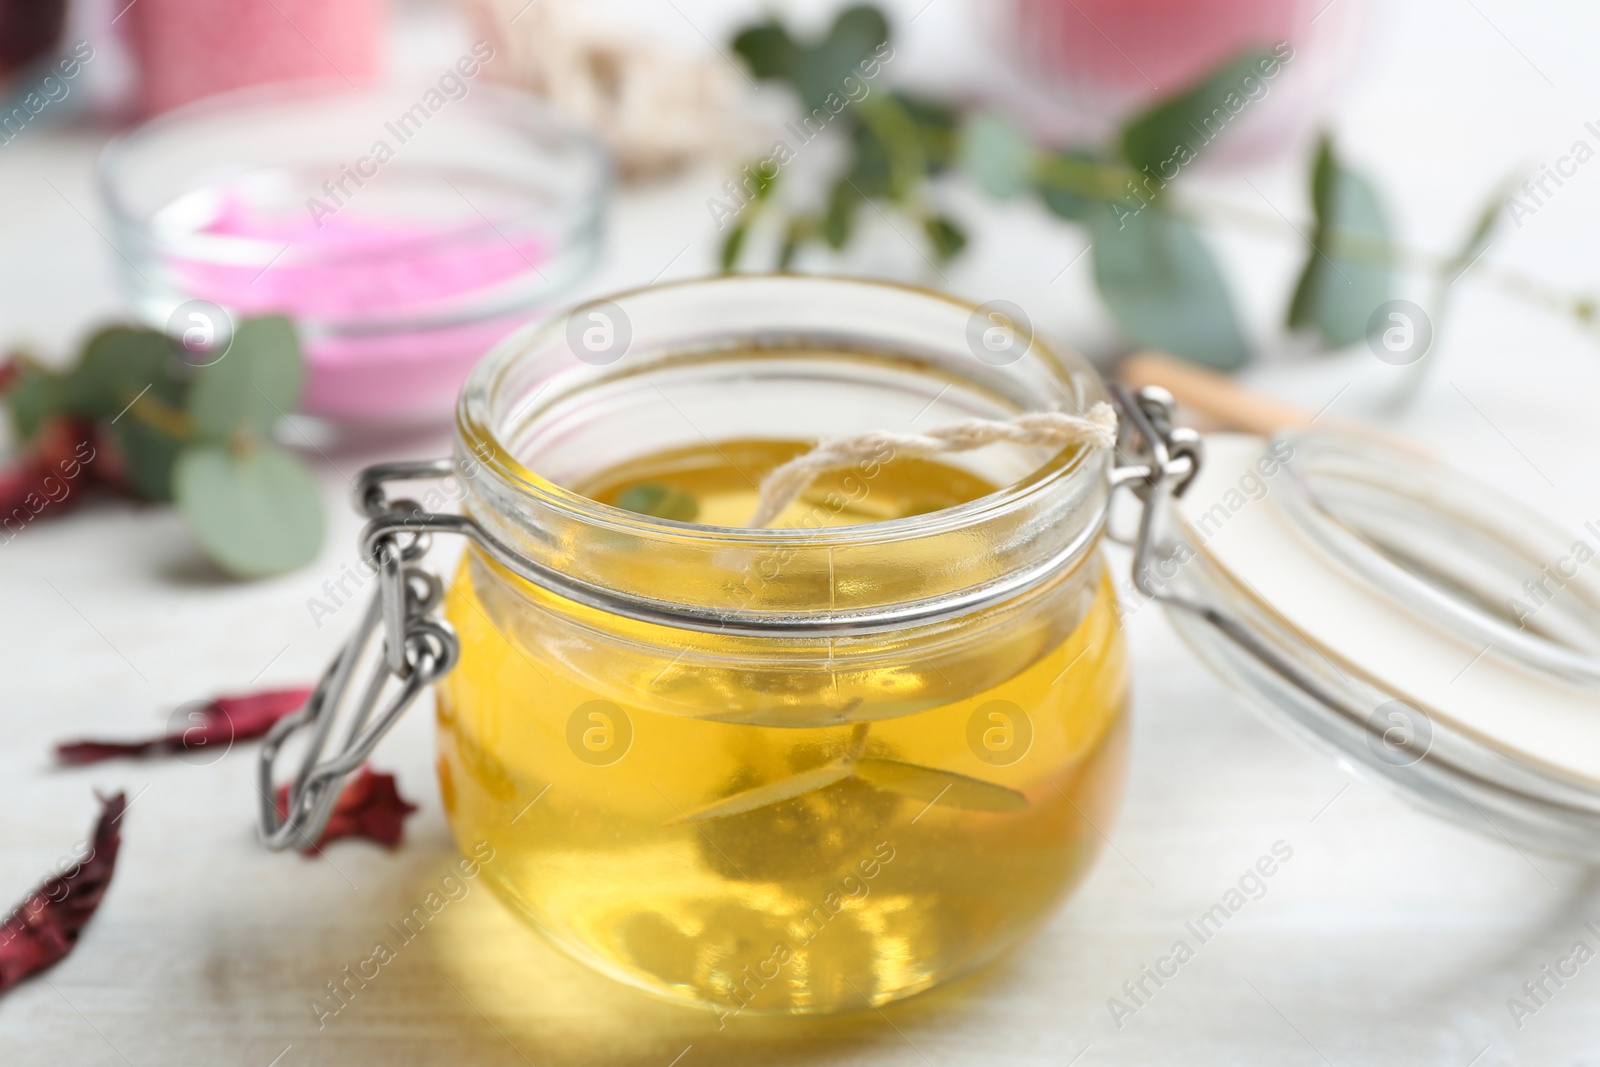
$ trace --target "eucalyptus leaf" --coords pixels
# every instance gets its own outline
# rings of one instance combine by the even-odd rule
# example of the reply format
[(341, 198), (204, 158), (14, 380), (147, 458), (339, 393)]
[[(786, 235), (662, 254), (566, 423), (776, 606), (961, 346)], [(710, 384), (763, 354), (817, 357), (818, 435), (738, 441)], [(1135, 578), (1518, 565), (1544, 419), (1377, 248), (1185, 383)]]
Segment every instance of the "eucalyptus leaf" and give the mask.
[(1432, 314), (1434, 321), (1443, 325), (1454, 289), (1454, 284), (1484, 253), (1505, 210), (1505, 205), (1509, 192), (1502, 190), (1497, 192), (1480, 210), (1468, 235), (1455, 254), (1445, 261), (1436, 284), (1436, 292)]
[(770, 174), (765, 172), (764, 165), (759, 163), (748, 168), (752, 176), (753, 198), (755, 202), (762, 202), (768, 200), (778, 181), (778, 170)]
[(129, 414), (107, 427), (125, 466), (128, 488), (141, 499), (156, 502), (167, 502), (173, 498), (173, 475), (176, 462), (188, 442), (184, 438)]
[(270, 443), (257, 441), (240, 450), (217, 444), (193, 445), (183, 450), (174, 468), (173, 486), (178, 509), (204, 552), (223, 569), (234, 576), (250, 578), (274, 575), (303, 565), (314, 559), (322, 543), (324, 515), (320, 490), (314, 475), (295, 456)]
[(655, 517), (691, 523), (699, 514), (699, 505), (694, 496), (679, 488), (653, 483), (643, 483), (624, 490), (617, 498), (617, 506), (626, 510)]
[(867, 757), (856, 762), (856, 775), (872, 786), (915, 799), (957, 808), (993, 812), (1015, 812), (1029, 808), (1027, 797), (1017, 790), (955, 772), (887, 758)]
[(1447, 270), (1451, 277), (1446, 281), (1453, 281), (1456, 275), (1476, 260), (1487, 246), (1504, 211), (1508, 193), (1502, 191), (1496, 193), (1481, 209), (1467, 238), (1448, 262)]
[(877, 132), (865, 124), (857, 123), (852, 129), (853, 153), (845, 176), (860, 197), (887, 197), (893, 193), (893, 168), (889, 149)]
[(218, 361), (197, 370), (188, 394), (187, 409), (196, 435), (202, 439), (222, 441), (237, 433), (262, 434), (295, 407), (305, 375), (298, 340), (289, 320), (278, 315), (248, 319), (239, 325), (225, 354)]
[(823, 238), (830, 248), (840, 251), (850, 239), (857, 210), (862, 202), (862, 198), (850, 181), (842, 176), (832, 188), (825, 211), (821, 230)]
[(801, 247), (815, 231), (815, 221), (805, 216), (795, 216), (790, 219), (786, 227), (776, 267), (780, 272), (790, 270)]
[(1031, 182), (1036, 152), (1026, 130), (1006, 115), (991, 110), (972, 113), (962, 128), (961, 143), (961, 163), (990, 195), (1002, 199), (1013, 197), (1027, 190)]
[(914, 124), (929, 173), (935, 175), (957, 159), (960, 139), (957, 113), (954, 107), (934, 100), (897, 91), (889, 95)]
[(885, 18), (876, 8), (866, 5), (856, 5), (840, 11), (824, 40), (800, 52), (792, 80), (807, 108), (814, 111), (820, 109), (836, 114), (850, 97), (850, 85), (861, 80), (862, 66), (888, 38), (889, 30)]
[(1091, 209), (1104, 199), (1084, 191), (1106, 183), (1103, 174), (1105, 166), (1086, 151), (1067, 150), (1036, 158), (1034, 170), (1037, 188), (1046, 207), (1058, 217), (1072, 221), (1085, 220)]
[(932, 215), (923, 220), (924, 230), (939, 261), (946, 261), (958, 254), (965, 246), (968, 239), (963, 229), (946, 215)]
[(668, 825), (700, 822), (741, 814), (786, 801), (830, 786), (851, 777), (855, 772), (854, 764), (847, 760), (837, 760), (725, 798), (670, 821)]
[(1200, 154), (1210, 142), (1225, 133), (1239, 113), (1247, 107), (1265, 78), (1276, 72), (1279, 61), (1272, 53), (1252, 50), (1232, 58), (1192, 87), (1157, 102), (1125, 124), (1121, 137), (1122, 154), (1134, 167), (1162, 180), (1170, 180), (1179, 168)]
[(30, 440), (47, 420), (61, 411), (66, 378), (25, 357), (13, 356), (17, 363), (17, 377), (4, 392), (4, 401), (18, 438), (24, 441)]
[(745, 62), (754, 76), (760, 80), (792, 79), (799, 60), (800, 49), (782, 24), (770, 21), (746, 28), (733, 39), (732, 48)]
[[(78, 365), (71, 371), (66, 399), (74, 414), (94, 419), (116, 417), (138, 396), (148, 388), (174, 381), (167, 365), (174, 359), (170, 343), (165, 335), (158, 331), (122, 326), (114, 326), (99, 331), (88, 340)], [(162, 389), (163, 396), (172, 396), (172, 389)]]
[(724, 239), (720, 250), (719, 261), (721, 270), (726, 273), (733, 270), (739, 260), (747, 233), (747, 222), (741, 221), (736, 223)]
[(878, 8), (869, 4), (857, 4), (843, 9), (836, 17), (823, 46), (837, 50), (842, 58), (847, 58), (852, 67), (862, 62), (889, 39), (889, 28), (886, 18)]
[(1387, 217), (1375, 188), (1365, 178), (1342, 164), (1336, 156), (1330, 138), (1324, 136), (1319, 144), (1312, 179), (1312, 201), (1316, 215), (1310, 251), (1293, 296), (1287, 318), (1290, 328), (1314, 328), (1328, 343), (1342, 348), (1364, 338), (1373, 312), (1394, 295), (1395, 284), (1390, 260), (1393, 239)]
[(886, 196), (897, 202), (904, 203), (911, 199), (917, 186), (927, 178), (929, 163), (924, 147), (924, 131), (893, 95), (884, 94), (864, 100), (854, 111), (860, 128), (870, 132), (880, 144), (888, 169)]
[(1098, 207), (1088, 215), (1093, 239), (1095, 277), (1098, 289), (1119, 326), (1135, 344), (1155, 348), (1219, 369), (1234, 369), (1247, 361), (1250, 352), (1238, 323), (1224, 277), (1195, 226), (1186, 219), (1151, 207), (1136, 211), (1124, 204)]

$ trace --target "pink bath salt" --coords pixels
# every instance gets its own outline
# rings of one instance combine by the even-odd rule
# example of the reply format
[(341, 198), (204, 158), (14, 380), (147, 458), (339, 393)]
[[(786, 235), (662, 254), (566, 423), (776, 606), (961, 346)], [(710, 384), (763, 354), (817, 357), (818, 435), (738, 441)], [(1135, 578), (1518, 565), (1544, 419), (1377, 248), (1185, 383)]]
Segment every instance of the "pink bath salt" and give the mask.
[(358, 86), (370, 84), (379, 72), (385, 0), (136, 0), (121, 18), (138, 70), (142, 113), (149, 116), (218, 92), (264, 83), (325, 78)]
[(302, 412), (353, 423), (436, 421), (448, 415), (463, 381), (480, 358), (504, 337), (536, 317), (531, 311), (440, 328), (389, 334), (308, 337), (304, 354), (310, 370), (300, 403)]
[(360, 217), (352, 209), (313, 221), (309, 213), (284, 216), (267, 216), (230, 198), (202, 234), (249, 238), (277, 248), (269, 265), (184, 261), (177, 264), (188, 292), (247, 314), (273, 311), (348, 324), (380, 316), (390, 319), (445, 312), (462, 298), (490, 294), (496, 287), (536, 271), (547, 255), (543, 239), (524, 233), (510, 233), (475, 219), (463, 226)]
[[(535, 316), (517, 291), (548, 257), (544, 239), (474, 219), (460, 225), (362, 217), (355, 206), (314, 220), (309, 213), (263, 214), (238, 197), (224, 197), (214, 218), (198, 232), (210, 237), (247, 239), (258, 244), (248, 263), (236, 265), (212, 259), (171, 261), (188, 295), (213, 301), (244, 315), (278, 312), (297, 320), (309, 373), (300, 408), (308, 413), (348, 421), (418, 421), (446, 416), (465, 374), (492, 345)], [(512, 310), (486, 316), (485, 308), (508, 307)]]

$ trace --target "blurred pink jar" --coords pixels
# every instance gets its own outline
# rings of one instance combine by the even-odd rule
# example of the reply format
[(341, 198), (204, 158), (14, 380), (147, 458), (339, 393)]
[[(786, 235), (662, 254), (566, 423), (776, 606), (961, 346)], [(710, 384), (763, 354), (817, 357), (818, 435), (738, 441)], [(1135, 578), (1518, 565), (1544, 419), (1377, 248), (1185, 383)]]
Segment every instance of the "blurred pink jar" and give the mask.
[(344, 80), (356, 86), (370, 83), (378, 73), (385, 0), (137, 0), (126, 9), (127, 37), (137, 65), (142, 114), (153, 115), (218, 92), (265, 83), (315, 78)]
[(1247, 48), (1270, 50), (1283, 41), (1293, 52), (1265, 98), (1251, 105), (1252, 113), (1223, 144), (1222, 156), (1244, 157), (1281, 147), (1307, 133), (1320, 114), (1329, 91), (1351, 64), (1364, 20), (1364, 0), (1135, 0), (1005, 0), (990, 11), (1004, 54), (1016, 60), (1032, 92), (1023, 107), (1048, 134), (1067, 139), (1104, 136), (1131, 112), (1190, 85)]

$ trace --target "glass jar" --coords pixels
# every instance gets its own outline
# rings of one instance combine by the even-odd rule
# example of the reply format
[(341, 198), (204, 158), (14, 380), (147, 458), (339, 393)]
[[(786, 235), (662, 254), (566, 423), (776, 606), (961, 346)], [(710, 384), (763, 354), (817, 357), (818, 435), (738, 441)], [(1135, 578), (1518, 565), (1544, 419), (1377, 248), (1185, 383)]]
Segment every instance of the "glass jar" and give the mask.
[(835, 516), (897, 499), (894, 456), (881, 453), (805, 499), (798, 527), (756, 530), (627, 512), (577, 491), (603, 469), (712, 442), (741, 468), (743, 442), (924, 426), (1059, 407), (1082, 411), (1103, 395), (1092, 371), (1041, 342), (1014, 363), (991, 367), (967, 346), (971, 306), (918, 290), (841, 280), (739, 277), (658, 287), (616, 297), (569, 321), (628, 334), (627, 343), (597, 355), (573, 345), (564, 319), (501, 346), (468, 381), (457, 426), (460, 457), (475, 459), (465, 509), (500, 542), (588, 591), (587, 604), (516, 574), (477, 547), (467, 551), (444, 608), (461, 641), (461, 664), (439, 685), (440, 783), (458, 841), (488, 841), (499, 858), (484, 873), (511, 907), (569, 952), (628, 982), (730, 1012), (819, 1013), (886, 1003), (980, 966), (1043, 922), (1089, 868), (1121, 792), (1126, 747), (1124, 650), (1099, 544), (1107, 497), (1107, 451), (992, 446), (957, 457), (957, 468), (1001, 489), (966, 502), (893, 520), (834, 525)]
[[(569, 953), (622, 981), (730, 1016), (841, 1012), (908, 996), (985, 964), (1043, 923), (1087, 871), (1119, 803), (1126, 758), (1128, 673), (1115, 598), (1101, 552), (1111, 495), (1124, 487), (1141, 502), (1130, 584), (1164, 606), (1201, 656), (1281, 727), (1426, 808), (1506, 842), (1593, 859), (1600, 848), (1600, 631), (1590, 621), (1600, 593), (1576, 568), (1595, 555), (1481, 486), (1386, 444), (1328, 434), (1201, 438), (1173, 425), (1170, 397), (1115, 388), (1117, 448), (993, 446), (927, 459), (880, 450), (819, 481), (770, 528), (747, 526), (775, 441), (801, 452), (818, 436), (904, 432), (1039, 411), (1087, 412), (1107, 394), (1091, 370), (1001, 310), (892, 285), (824, 278), (739, 276), (654, 287), (583, 305), (503, 342), (472, 374), (460, 402), (454, 459), (370, 467), (357, 482), (363, 548), (380, 566), (373, 605), (305, 707), (273, 728), (258, 765), (262, 834), (271, 848), (313, 846), (344, 784), (420, 692), (438, 681), (440, 795), (456, 836), (509, 907)], [(470, 539), (449, 595), (420, 562), (439, 531)], [(386, 494), (388, 482), (451, 477), (460, 515)], [(309, 738), (280, 815), (273, 767), (295, 736)], [(1485, 610), (1526, 587), (1570, 595), (1563, 601)], [(1549, 571), (1568, 584), (1547, 589), (1521, 576)], [(374, 650), (382, 661), (357, 685), (358, 665)]]
[[(438, 681), (440, 794), (456, 836), (509, 907), (570, 953), (626, 983), (731, 1015), (828, 1013), (887, 1003), (982, 966), (1044, 922), (1087, 871), (1116, 811), (1126, 762), (1128, 673), (1115, 598), (1100, 551), (1113, 492), (1126, 488), (1141, 504), (1128, 584), (1164, 606), (1201, 657), (1280, 727), (1419, 805), (1504, 842), (1593, 860), (1600, 852), (1600, 583), (1581, 569), (1596, 550), (1434, 460), (1343, 432), (1201, 438), (1173, 424), (1170, 396), (1102, 387), (1092, 371), (997, 304), (974, 306), (916, 289), (841, 279), (740, 276), (654, 287), (583, 305), (503, 342), (472, 375), (460, 400), (455, 458), (369, 467), (356, 486), (379, 589), (360, 626), (303, 709), (273, 727), (257, 764), (263, 838), (271, 848), (313, 847), (345, 782), (419, 693)], [(1087, 412), (1108, 393), (1118, 414), (1116, 448), (992, 446), (928, 459), (895, 454), (891, 434), (1039, 411)], [(818, 482), (770, 528), (749, 528), (758, 482), (775, 463), (772, 444), (872, 431), (891, 445)], [(445, 531), (470, 540), (450, 593), (421, 566), (430, 536)], [(273, 769), (283, 746), (308, 739), (280, 815)], [(388, 496), (388, 482), (453, 478), (420, 503)], [(358, 666), (370, 652), (382, 658), (358, 685)]]

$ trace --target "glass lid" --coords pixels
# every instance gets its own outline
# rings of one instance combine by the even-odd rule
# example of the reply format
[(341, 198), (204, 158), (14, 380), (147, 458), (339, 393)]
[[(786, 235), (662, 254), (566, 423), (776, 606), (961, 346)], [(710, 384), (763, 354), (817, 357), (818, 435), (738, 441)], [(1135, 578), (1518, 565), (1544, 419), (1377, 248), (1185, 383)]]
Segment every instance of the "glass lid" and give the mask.
[(1134, 565), (1136, 585), (1166, 606), (1175, 626), (1202, 658), (1278, 725), (1336, 757), (1340, 764), (1397, 788), (1405, 798), (1491, 837), (1568, 855), (1600, 857), (1600, 581), (1588, 535), (1577, 537), (1504, 495), (1405, 445), (1340, 432), (1298, 431), (1268, 439), (1245, 435), (1207, 435), (1198, 474), (1185, 467), (1134, 488), (1148, 504)]

